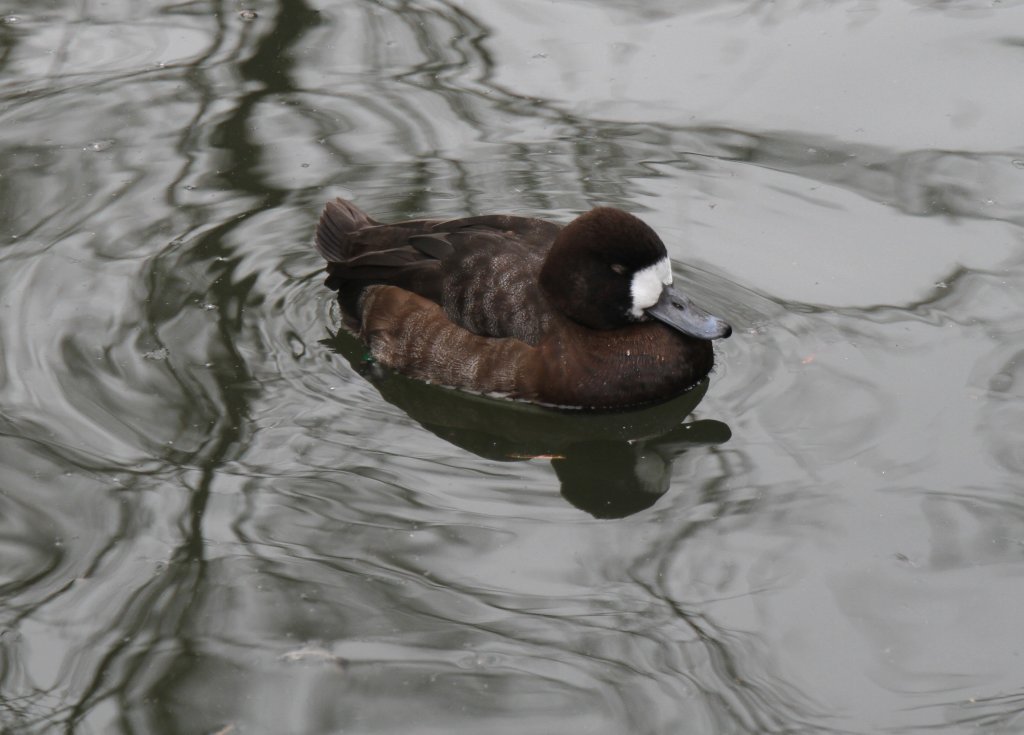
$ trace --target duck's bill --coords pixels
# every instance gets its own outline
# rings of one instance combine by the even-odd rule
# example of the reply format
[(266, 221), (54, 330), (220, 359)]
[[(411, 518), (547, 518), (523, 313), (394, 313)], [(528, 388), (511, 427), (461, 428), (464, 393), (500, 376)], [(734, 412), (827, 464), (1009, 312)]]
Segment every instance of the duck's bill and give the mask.
[(686, 335), (700, 339), (710, 340), (729, 337), (732, 330), (728, 323), (695, 305), (689, 298), (670, 286), (665, 286), (657, 303), (645, 310), (648, 315), (672, 327)]

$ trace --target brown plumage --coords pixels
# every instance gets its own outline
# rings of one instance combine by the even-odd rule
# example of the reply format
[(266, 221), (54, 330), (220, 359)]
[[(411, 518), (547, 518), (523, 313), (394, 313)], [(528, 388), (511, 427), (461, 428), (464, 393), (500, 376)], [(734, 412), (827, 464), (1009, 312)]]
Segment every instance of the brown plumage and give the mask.
[[(713, 366), (713, 351), (709, 341), (686, 335), (658, 321), (631, 316), (633, 275), (668, 256), (658, 236), (638, 219), (622, 211), (603, 207), (585, 214), (566, 227), (531, 218), (497, 215), (448, 220), (419, 220), (386, 225), (378, 223), (349, 202), (339, 199), (327, 203), (316, 232), (316, 247), (327, 262), (327, 285), (336, 290), (348, 325), (367, 343), (374, 358), (382, 365), (418, 379), (462, 389), (558, 406), (620, 408), (671, 398), (698, 382)], [(728, 326), (714, 327), (726, 337)]]

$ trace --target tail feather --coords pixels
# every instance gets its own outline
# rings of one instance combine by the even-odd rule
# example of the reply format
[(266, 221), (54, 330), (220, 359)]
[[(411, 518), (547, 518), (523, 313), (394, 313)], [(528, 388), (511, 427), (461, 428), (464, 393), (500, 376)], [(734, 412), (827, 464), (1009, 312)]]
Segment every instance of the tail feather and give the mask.
[(328, 263), (345, 261), (349, 256), (348, 235), (363, 228), (375, 226), (380, 224), (351, 202), (340, 198), (327, 203), (320, 217), (315, 236), (316, 249)]

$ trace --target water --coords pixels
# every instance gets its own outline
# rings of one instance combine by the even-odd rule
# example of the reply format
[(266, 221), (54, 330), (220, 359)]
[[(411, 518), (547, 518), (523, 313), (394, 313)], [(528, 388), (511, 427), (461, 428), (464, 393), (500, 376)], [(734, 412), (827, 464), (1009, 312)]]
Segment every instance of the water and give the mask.
[[(0, 728), (13, 733), (1012, 733), (1024, 731), (1024, 501), (1024, 148), (1021, 144), (1024, 2), (999, 2), (540, 2), (101, 2), (49, 0), (0, 8)], [(379, 219), (505, 211), (564, 220), (598, 203), (640, 213), (667, 241), (680, 277), (736, 327), (707, 386), (667, 407), (615, 417), (568, 417), (454, 395), (368, 369), (360, 345), (334, 333), (338, 321), (309, 240), (324, 200), (347, 194)]]

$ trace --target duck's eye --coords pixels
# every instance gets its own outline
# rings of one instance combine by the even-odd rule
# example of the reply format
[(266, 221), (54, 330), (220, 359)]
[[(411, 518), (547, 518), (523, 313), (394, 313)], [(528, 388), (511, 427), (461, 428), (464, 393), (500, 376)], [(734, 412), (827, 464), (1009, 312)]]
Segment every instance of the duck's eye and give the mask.
[(615, 263), (610, 266), (612, 271), (619, 275), (625, 275), (627, 272), (627, 267), (621, 264)]

